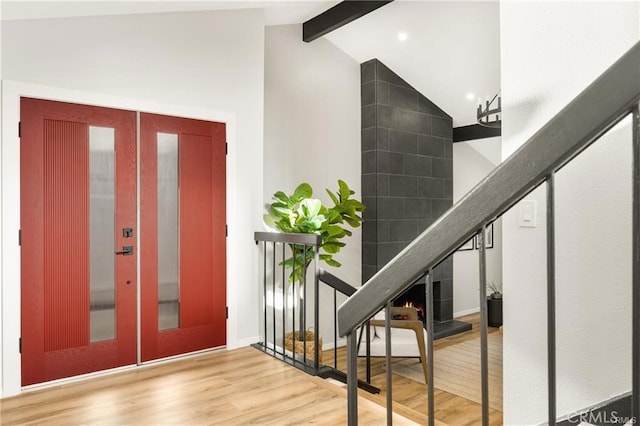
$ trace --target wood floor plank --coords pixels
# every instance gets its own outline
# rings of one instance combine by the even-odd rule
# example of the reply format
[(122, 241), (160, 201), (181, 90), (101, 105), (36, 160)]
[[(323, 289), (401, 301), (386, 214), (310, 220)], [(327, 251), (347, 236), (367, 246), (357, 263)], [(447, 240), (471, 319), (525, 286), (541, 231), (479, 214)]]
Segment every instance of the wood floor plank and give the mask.
[[(420, 424), (426, 424), (427, 402), (427, 389), (426, 385), (406, 378), (398, 374), (392, 373), (392, 394), (394, 402), (394, 411), (403, 415)], [(479, 425), (482, 421), (481, 405), (452, 393), (435, 388), (435, 420), (454, 425)], [(439, 361), (438, 350), (477, 338), (479, 336), (480, 324), (479, 314), (472, 314), (458, 319), (472, 324), (472, 330), (459, 334), (434, 341), (435, 362)], [(374, 396), (365, 396), (366, 398), (385, 406), (386, 371), (384, 358), (371, 358), (371, 383), (381, 389), (381, 394)], [(490, 409), (490, 424), (496, 426), (503, 425), (503, 417), (501, 411)], [(347, 363), (345, 348), (338, 348), (338, 367), (344, 371)], [(366, 364), (364, 358), (358, 358), (358, 373), (360, 378), (365, 378)], [(334, 351), (324, 351), (324, 362), (329, 365), (334, 365)], [(470, 351), (466, 356), (467, 360), (480, 357), (480, 349), (478, 344), (477, 350)], [(393, 358), (393, 362), (406, 362), (408, 358)], [(498, 328), (489, 327), (489, 333), (498, 333)], [(465, 368), (463, 359), (456, 368)], [(490, 393), (495, 390), (490, 389)]]
[[(346, 424), (347, 408), (346, 391), (319, 378), (310, 376), (253, 348), (243, 348), (230, 351), (223, 350), (81, 381), (63, 384), (44, 389), (26, 392), (16, 397), (0, 400), (0, 423), (4, 425), (240, 425), (256, 424), (265, 425)], [(360, 397), (359, 416), (362, 424), (385, 424), (386, 412), (378, 405)], [(395, 413), (393, 423), (403, 425), (416, 424)]]
[[(236, 350), (222, 350), (72, 383), (67, 383), (40, 390), (26, 392), (19, 396), (0, 400), (0, 425), (10, 425), (239, 425), (258, 424), (263, 425), (346, 424), (347, 406), (345, 388), (308, 375), (253, 348), (244, 348)], [(394, 424), (427, 424), (426, 385), (393, 373)], [(481, 423), (481, 405), (436, 388), (435, 395), (436, 424), (476, 425)], [(372, 383), (383, 390), (378, 396), (359, 391), (359, 420), (362, 425), (385, 425), (385, 378), (384, 359), (378, 358), (372, 361)], [(473, 331), (435, 341), (435, 350), (478, 337), (479, 316), (473, 315), (462, 319), (472, 323)], [(490, 425), (502, 425), (502, 413), (490, 409)], [(342, 347), (338, 352), (338, 363), (343, 369), (346, 364), (346, 353)], [(333, 364), (333, 350), (324, 353), (325, 364)], [(364, 378), (364, 359), (358, 359), (359, 375)]]

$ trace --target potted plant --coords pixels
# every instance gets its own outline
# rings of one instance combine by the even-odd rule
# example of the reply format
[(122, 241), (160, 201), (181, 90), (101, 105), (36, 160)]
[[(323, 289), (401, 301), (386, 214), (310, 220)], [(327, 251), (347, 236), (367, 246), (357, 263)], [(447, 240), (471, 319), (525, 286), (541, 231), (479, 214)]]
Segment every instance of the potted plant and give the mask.
[[(274, 201), (268, 208), (269, 212), (264, 217), (265, 223), (282, 232), (291, 233), (315, 233), (322, 236), (319, 258), (330, 266), (338, 267), (342, 265), (332, 257), (342, 249), (346, 244), (340, 240), (353, 234), (349, 228), (358, 228), (362, 221), (361, 215), (364, 210), (364, 205), (358, 200), (351, 197), (354, 193), (343, 180), (338, 180), (338, 192), (325, 189), (334, 204), (332, 207), (324, 206), (320, 200), (313, 198), (313, 188), (307, 183), (300, 184), (290, 196), (281, 191), (274, 193), (273, 197)], [(313, 259), (315, 254), (313, 250), (306, 250), (306, 255), (303, 247), (292, 247), (293, 255), (285, 260), (284, 264), (291, 270), (289, 280), (293, 282), (301, 280), (309, 264)]]
[(491, 281), (488, 285), (488, 289), (490, 290), (490, 295), (491, 299), (502, 299), (502, 283), (500, 282), (496, 283), (495, 281)]
[[(313, 188), (307, 183), (300, 183), (291, 196), (281, 191), (274, 193), (272, 202), (268, 207), (268, 213), (263, 217), (266, 224), (282, 232), (289, 233), (315, 233), (321, 236), (319, 259), (329, 265), (335, 267), (342, 266), (334, 257), (345, 245), (342, 239), (353, 234), (350, 228), (356, 228), (361, 225), (364, 206), (360, 201), (352, 197), (356, 193), (343, 181), (338, 179), (338, 190), (334, 192), (326, 188), (326, 191), (334, 205), (329, 207), (324, 205), (319, 199), (313, 198)], [(298, 282), (302, 287), (309, 264), (315, 258), (315, 251), (300, 245), (290, 245), (292, 255), (279, 264), (285, 266), (290, 272), (288, 280), (294, 284)], [(292, 339), (298, 340), (310, 339), (313, 334), (296, 332)], [(304, 312), (300, 311), (300, 329), (305, 331), (305, 323)]]

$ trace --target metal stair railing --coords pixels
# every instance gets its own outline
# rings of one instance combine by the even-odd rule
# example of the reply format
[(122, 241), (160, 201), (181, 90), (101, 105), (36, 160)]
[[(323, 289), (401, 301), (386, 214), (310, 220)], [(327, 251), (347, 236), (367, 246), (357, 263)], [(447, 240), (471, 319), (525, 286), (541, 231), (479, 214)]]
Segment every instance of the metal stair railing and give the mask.
[[(547, 184), (547, 262), (548, 388), (549, 392), (548, 417), (550, 426), (556, 423), (555, 344), (554, 175), (558, 170), (629, 114), (633, 114), (633, 225), (632, 342), (632, 417), (640, 419), (640, 112), (640, 41), (624, 55), (555, 116), (514, 153), (378, 272), (338, 309), (339, 334), (347, 339), (348, 375), (348, 420), (350, 425), (357, 425), (357, 371), (356, 330), (382, 308), (386, 307), (421, 275), (427, 273), (426, 293), (428, 306), (432, 306), (432, 294), (433, 268), (476, 234), (479, 240), (480, 284), (482, 406), (482, 424), (488, 425), (488, 401), (486, 304), (483, 300), (486, 294), (486, 254), (483, 240), (485, 228), (539, 185)], [(434, 425), (433, 352), (433, 310), (427, 309), (428, 359), (428, 416), (430, 425)], [(387, 374), (387, 422), (391, 421), (391, 376)], [(387, 350), (387, 363), (391, 362)]]
[[(338, 369), (338, 342), (337, 321), (338, 293), (350, 297), (357, 289), (344, 281), (319, 267), (318, 251), (322, 241), (320, 235), (270, 232), (255, 232), (254, 239), (261, 250), (261, 276), (260, 295), (262, 311), (261, 341), (252, 346), (309, 374), (325, 378), (331, 377), (346, 383), (346, 373)], [(324, 310), (333, 309), (333, 365), (326, 365), (321, 362), (320, 317), (321, 304)], [(302, 252), (304, 260), (313, 253), (313, 259), (306, 267), (308, 273), (304, 273), (301, 279), (287, 278), (291, 268), (284, 264), (285, 260), (292, 255), (294, 249)], [(332, 290), (331, 301), (321, 300), (320, 288), (321, 284)], [(371, 393), (380, 393), (379, 389), (373, 386), (367, 381), (359, 381), (359, 386)], [(313, 341), (301, 340), (298, 336), (303, 336), (309, 324), (314, 330)], [(287, 335), (292, 337), (288, 348)]]
[[(319, 360), (321, 349), (319, 339), (319, 310), (317, 305), (319, 300), (319, 289), (318, 284), (320, 235), (312, 234), (293, 234), (269, 232), (255, 232), (254, 237), (257, 245), (262, 246), (262, 284), (261, 288), (262, 320), (261, 341), (253, 346), (306, 372), (316, 375), (320, 367)], [(303, 252), (303, 259), (308, 258), (307, 253), (313, 253), (313, 261), (307, 265), (301, 279), (290, 282), (284, 262), (286, 258), (293, 255), (294, 248)], [(308, 316), (312, 316), (311, 326), (314, 330), (314, 341), (301, 340), (306, 336)], [(307, 306), (308, 294), (313, 291), (313, 306)], [(287, 350), (287, 335), (291, 336), (291, 351)], [(311, 279), (307, 277), (306, 271), (310, 271)], [(295, 269), (296, 257), (292, 257)], [(302, 348), (297, 347), (302, 341)], [(292, 314), (287, 315), (290, 309)], [(312, 353), (308, 352), (308, 346)]]

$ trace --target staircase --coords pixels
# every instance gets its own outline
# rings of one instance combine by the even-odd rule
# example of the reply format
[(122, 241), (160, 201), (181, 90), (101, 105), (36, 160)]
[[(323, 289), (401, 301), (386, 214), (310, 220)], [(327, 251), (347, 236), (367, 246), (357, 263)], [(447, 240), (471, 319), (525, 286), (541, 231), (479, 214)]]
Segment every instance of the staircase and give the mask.
[[(640, 42), (624, 55), (470, 192), (417, 238), (341, 305), (338, 311), (339, 334), (347, 339), (348, 375), (348, 423), (357, 426), (357, 329), (371, 319), (376, 312), (390, 306), (393, 300), (412, 285), (420, 275), (427, 274), (427, 307), (433, 303), (433, 269), (474, 235), (478, 237), (479, 259), (481, 331), (482, 425), (489, 424), (487, 349), (486, 275), (485, 228), (538, 186), (545, 185), (547, 193), (547, 253), (548, 395), (548, 424), (553, 425), (557, 422), (556, 403), (555, 270), (555, 173), (624, 118), (633, 115), (633, 220), (632, 371), (631, 416), (640, 419), (640, 104)], [(434, 326), (433, 311), (427, 309), (427, 333), (429, 337), (427, 354), (428, 370), (428, 423), (434, 426), (433, 347)], [(391, 373), (387, 374), (387, 423), (392, 424), (392, 402)], [(389, 349), (387, 351), (387, 365), (391, 366)], [(391, 320), (387, 314), (387, 330)]]

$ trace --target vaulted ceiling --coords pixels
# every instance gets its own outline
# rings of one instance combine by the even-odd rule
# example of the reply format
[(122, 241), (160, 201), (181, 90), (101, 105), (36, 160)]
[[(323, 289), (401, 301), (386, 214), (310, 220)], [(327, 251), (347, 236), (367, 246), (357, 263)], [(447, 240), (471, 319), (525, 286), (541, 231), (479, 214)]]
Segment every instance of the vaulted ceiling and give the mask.
[[(324, 36), (328, 40), (360, 63), (376, 57), (452, 116), (455, 126), (474, 124), (478, 101), (493, 97), (500, 89), (499, 1), (480, 2), (476, 1), (408, 1), (396, 0)], [(248, 8), (264, 8), (266, 25), (301, 23), (334, 6), (338, 1), (206, 1), (2, 1), (2, 19), (30, 19), (73, 16), (80, 16)], [(398, 39), (401, 33), (405, 34), (406, 40)]]
[[(500, 89), (499, 2), (469, 2), (395, 1), (325, 36), (330, 41), (360, 62), (376, 57), (453, 117), (455, 127), (476, 123), (476, 109), (479, 99), (492, 98)], [(407, 40), (398, 39), (403, 32)]]

